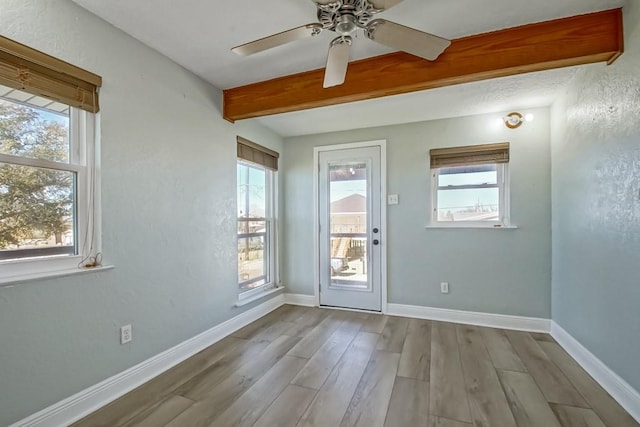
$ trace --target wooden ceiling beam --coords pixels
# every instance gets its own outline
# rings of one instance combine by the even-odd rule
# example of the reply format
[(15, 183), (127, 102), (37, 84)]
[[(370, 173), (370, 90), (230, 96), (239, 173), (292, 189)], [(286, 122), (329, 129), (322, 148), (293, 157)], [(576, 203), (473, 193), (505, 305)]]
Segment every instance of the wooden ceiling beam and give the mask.
[(623, 51), (622, 9), (605, 11), (521, 26), (453, 40), (452, 44), (437, 61), (432, 62), (401, 52), (355, 61), (349, 64), (346, 81), (343, 85), (326, 89), (322, 88), (324, 68), (230, 89), (224, 91), (224, 118), (230, 121), (345, 103), (518, 74), (605, 61), (612, 63)]

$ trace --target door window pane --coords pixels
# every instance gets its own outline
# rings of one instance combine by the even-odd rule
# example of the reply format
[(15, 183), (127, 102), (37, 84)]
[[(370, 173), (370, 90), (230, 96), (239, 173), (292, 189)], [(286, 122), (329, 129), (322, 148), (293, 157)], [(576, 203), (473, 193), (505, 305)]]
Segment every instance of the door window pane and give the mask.
[(329, 163), (330, 235), (330, 264), (328, 268), (330, 272), (332, 286), (336, 286), (369, 289), (367, 273), (368, 258), (367, 249), (368, 210), (367, 187), (367, 163), (358, 162)]

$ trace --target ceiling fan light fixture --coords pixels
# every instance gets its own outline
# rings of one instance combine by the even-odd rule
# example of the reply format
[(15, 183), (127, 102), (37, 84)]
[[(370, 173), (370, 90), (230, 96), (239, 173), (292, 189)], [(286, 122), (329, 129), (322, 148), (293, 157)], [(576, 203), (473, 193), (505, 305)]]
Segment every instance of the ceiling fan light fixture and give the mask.
[(343, 36), (349, 36), (353, 34), (358, 28), (356, 21), (354, 16), (349, 14), (345, 14), (339, 17), (339, 21), (336, 26), (335, 32)]

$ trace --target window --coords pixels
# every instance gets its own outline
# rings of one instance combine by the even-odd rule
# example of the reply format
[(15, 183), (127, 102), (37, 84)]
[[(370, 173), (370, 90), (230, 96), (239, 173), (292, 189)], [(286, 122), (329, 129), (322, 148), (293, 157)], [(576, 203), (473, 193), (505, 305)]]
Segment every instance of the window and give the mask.
[(278, 154), (274, 152), (244, 139), (238, 137), (237, 190), (237, 209), (238, 281), (240, 290), (243, 296), (249, 295), (276, 284), (275, 218), (276, 176)]
[(97, 89), (100, 77), (0, 36), (0, 143), (0, 271), (0, 282), (7, 282), (83, 266), (98, 250), (93, 218), (95, 205), (94, 144), (94, 114), (98, 109)]
[(443, 226), (457, 226), (498, 227), (509, 226), (508, 168), (509, 154), (509, 143), (495, 144), (431, 150), (432, 192), (432, 225)]

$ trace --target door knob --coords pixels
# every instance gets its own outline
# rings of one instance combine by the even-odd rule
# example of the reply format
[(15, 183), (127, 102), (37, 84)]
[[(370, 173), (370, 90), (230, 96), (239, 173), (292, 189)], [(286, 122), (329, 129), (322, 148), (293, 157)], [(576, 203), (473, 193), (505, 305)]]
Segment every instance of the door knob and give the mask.
[(372, 245), (377, 245), (379, 244), (379, 240), (378, 239), (374, 239), (372, 243), (374, 244)]
[(379, 231), (379, 229), (377, 228), (373, 228), (373, 233), (378, 233)]

